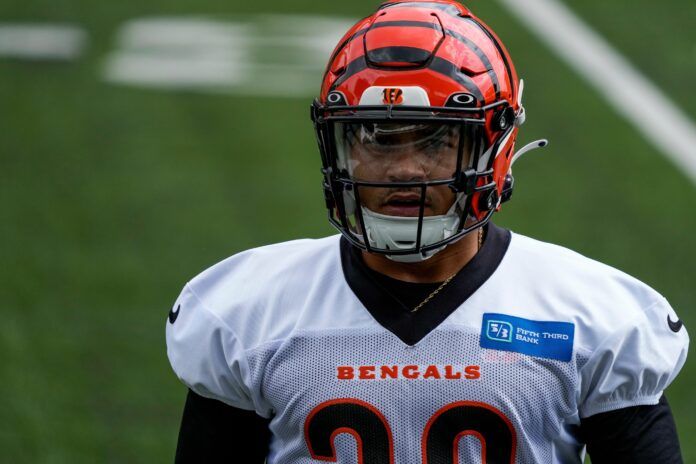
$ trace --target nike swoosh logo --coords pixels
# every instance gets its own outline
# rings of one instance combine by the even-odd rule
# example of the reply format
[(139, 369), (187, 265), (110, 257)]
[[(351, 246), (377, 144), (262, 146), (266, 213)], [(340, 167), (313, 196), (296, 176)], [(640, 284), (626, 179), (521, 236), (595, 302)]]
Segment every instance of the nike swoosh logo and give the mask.
[(174, 311), (174, 308), (171, 309), (168, 316), (169, 321), (171, 324), (175, 324), (174, 323), (178, 317), (180, 310), (180, 306), (182, 305), (178, 305), (176, 311)]
[(671, 320), (670, 316), (668, 314), (667, 319), (667, 320), (669, 327), (672, 331), (676, 333), (680, 331), (683, 326), (683, 322), (679, 319), (675, 322)]

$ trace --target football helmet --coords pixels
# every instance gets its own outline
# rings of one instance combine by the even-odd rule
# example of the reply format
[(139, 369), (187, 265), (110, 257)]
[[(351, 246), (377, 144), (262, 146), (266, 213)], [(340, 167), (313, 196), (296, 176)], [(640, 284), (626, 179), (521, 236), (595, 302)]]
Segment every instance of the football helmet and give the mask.
[(323, 80), (320, 95), (313, 103), (311, 112), (323, 165), (323, 185), (330, 222), (356, 247), (403, 262), (415, 262), (425, 260), (455, 241), (486, 223), (503, 202), (510, 198), (514, 182), (511, 172), (512, 162), (524, 152), (547, 143), (540, 140), (513, 154), (518, 130), (526, 118), (521, 100), (523, 89), (507, 51), (494, 32), (464, 6), (452, 0), (404, 1), (384, 2), (373, 15), (358, 22), (341, 40), (331, 55)]

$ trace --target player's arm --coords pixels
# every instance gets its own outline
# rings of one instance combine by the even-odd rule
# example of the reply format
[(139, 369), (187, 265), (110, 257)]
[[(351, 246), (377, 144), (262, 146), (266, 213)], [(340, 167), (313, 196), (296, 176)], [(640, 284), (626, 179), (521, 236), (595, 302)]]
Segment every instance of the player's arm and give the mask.
[(676, 428), (671, 411), (663, 392), (677, 375), (685, 361), (688, 350), (689, 338), (683, 325), (670, 322), (680, 319), (662, 296), (652, 294), (655, 301), (639, 311), (626, 305), (626, 320), (613, 324), (593, 346), (593, 350), (581, 370), (579, 415), (581, 419), (581, 437), (586, 444), (593, 463), (664, 463), (669, 464), (682, 462)]
[[(259, 456), (258, 464), (262, 464), (268, 451), (268, 423), (256, 415), (270, 418), (273, 410), (263, 399), (251, 379), (252, 373), (246, 358), (245, 350), (236, 334), (224, 319), (224, 313), (216, 311), (205, 303), (204, 291), (196, 292), (188, 283), (175, 303), (173, 312), (168, 319), (166, 332), (168, 357), (176, 375), (190, 389), (185, 406), (181, 426), (176, 459), (176, 463), (197, 463), (240, 462), (240, 456)], [(258, 461), (245, 461), (253, 464)]]
[(657, 463), (664, 464), (683, 464), (675, 423), (666, 397), (663, 395), (657, 405), (644, 405), (624, 408), (594, 415), (581, 421), (581, 439), (586, 443), (589, 455), (593, 464), (616, 463), (647, 464)]
[(244, 461), (253, 464), (263, 464), (269, 451), (270, 432), (268, 426), (270, 420), (260, 417), (255, 412), (232, 407), (219, 401), (203, 397), (189, 390), (184, 409), (179, 435), (175, 463), (180, 464), (192, 464), (205, 463), (209, 464), (238, 462), (244, 455)]

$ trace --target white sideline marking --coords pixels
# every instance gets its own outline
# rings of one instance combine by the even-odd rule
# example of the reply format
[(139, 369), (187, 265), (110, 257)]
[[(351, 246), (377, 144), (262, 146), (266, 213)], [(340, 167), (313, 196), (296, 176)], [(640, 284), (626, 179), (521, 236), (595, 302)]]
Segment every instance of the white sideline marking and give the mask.
[(70, 61), (76, 59), (83, 53), (87, 40), (87, 36), (84, 30), (74, 26), (63, 24), (21, 23), (0, 23), (0, 57), (5, 57), (35, 60), (49, 60)]
[(117, 39), (117, 50), (108, 56), (103, 71), (105, 79), (113, 83), (168, 89), (281, 97), (312, 96), (318, 92), (324, 66), (332, 50), (352, 23), (351, 19), (314, 16), (293, 16), (259, 15), (232, 21), (204, 17), (146, 18), (129, 21), (120, 30)]
[(659, 88), (647, 79), (604, 39), (586, 25), (566, 6), (555, 0), (499, 0), (534, 33), (604, 96), (613, 107), (630, 122), (657, 148), (682, 170), (692, 182), (696, 185), (696, 127), (691, 119), (662, 93)]
[(104, 71), (107, 81), (149, 87), (178, 88), (215, 88), (238, 84), (247, 79), (250, 30), (242, 25), (195, 18), (170, 19), (154, 17), (154, 19), (128, 21), (120, 30), (117, 39), (119, 49), (108, 56)]

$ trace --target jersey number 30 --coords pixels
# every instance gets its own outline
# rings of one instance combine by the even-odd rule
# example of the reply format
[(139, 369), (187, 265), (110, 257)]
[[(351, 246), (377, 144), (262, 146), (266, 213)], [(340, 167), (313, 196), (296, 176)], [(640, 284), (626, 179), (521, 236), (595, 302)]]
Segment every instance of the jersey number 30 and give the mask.
[[(463, 401), (449, 404), (437, 411), (428, 422), (422, 435), (422, 464), (459, 464), (458, 453), (458, 442), (465, 434), (474, 436), (481, 442), (482, 464), (513, 464), (515, 460), (516, 438), (515, 430), (510, 422), (500, 411), (484, 403)], [(356, 439), (359, 464), (394, 464), (394, 457), (392, 433), (387, 421), (381, 412), (369, 403), (355, 399), (340, 399), (324, 402), (313, 409), (305, 423), (305, 438), (312, 458), (321, 461), (337, 462), (337, 458), (334, 445), (334, 438), (341, 433), (349, 433)]]

